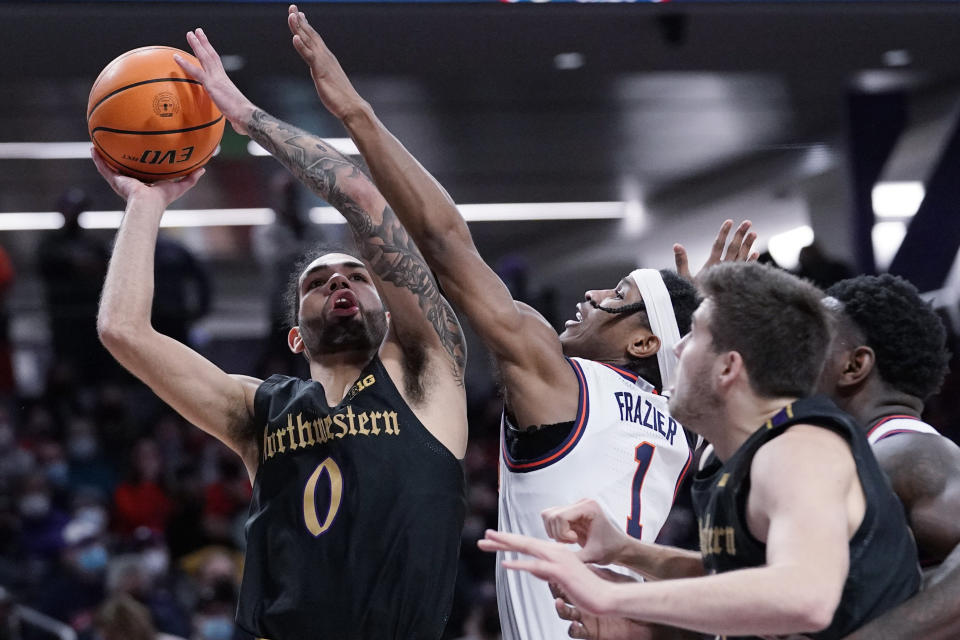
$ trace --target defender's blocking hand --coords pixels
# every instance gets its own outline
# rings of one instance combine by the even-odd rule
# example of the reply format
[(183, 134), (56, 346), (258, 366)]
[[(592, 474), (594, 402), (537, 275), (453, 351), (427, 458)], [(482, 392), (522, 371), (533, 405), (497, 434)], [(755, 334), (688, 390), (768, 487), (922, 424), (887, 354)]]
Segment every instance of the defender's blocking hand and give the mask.
[(288, 25), (293, 36), (292, 41), (295, 48), (309, 68), (319, 97), (327, 110), (336, 117), (342, 120), (366, 104), (353, 87), (338, 61), (319, 35), (308, 22), (304, 13), (298, 10), (297, 5), (290, 5), (288, 12)]
[(174, 59), (183, 70), (194, 79), (202, 83), (211, 98), (237, 133), (247, 135), (247, 123), (256, 107), (251, 101), (244, 96), (228, 76), (223, 66), (221, 58), (209, 41), (202, 29), (198, 28), (186, 34), (187, 40), (194, 54), (201, 63), (201, 67), (198, 67), (175, 54)]
[(674, 245), (674, 249), (676, 268), (679, 275), (696, 284), (698, 277), (708, 269), (722, 261), (727, 262), (746, 262), (758, 260), (759, 252), (752, 252), (752, 247), (757, 237), (756, 233), (750, 230), (752, 222), (748, 220), (741, 222), (728, 246), (726, 241), (734, 222), (729, 219), (723, 222), (712, 247), (708, 259), (695, 275), (690, 272), (686, 249), (683, 245), (678, 243)]

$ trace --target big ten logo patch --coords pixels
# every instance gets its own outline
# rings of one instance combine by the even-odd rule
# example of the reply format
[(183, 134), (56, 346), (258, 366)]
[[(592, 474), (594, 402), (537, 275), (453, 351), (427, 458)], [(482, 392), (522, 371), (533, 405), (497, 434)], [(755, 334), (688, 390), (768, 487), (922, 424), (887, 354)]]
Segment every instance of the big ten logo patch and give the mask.
[(374, 374), (369, 374), (353, 386), (346, 396), (344, 400), (347, 401), (353, 398), (360, 392), (375, 384), (376, 380)]

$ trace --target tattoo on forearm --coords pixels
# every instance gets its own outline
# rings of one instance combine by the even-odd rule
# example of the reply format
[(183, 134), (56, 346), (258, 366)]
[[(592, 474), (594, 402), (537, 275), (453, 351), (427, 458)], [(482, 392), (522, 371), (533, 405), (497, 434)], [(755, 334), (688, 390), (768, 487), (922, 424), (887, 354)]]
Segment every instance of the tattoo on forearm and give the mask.
[(399, 287), (407, 288), (417, 296), (420, 308), (439, 337), (444, 348), (453, 361), (455, 378), (462, 384), (466, 358), (466, 345), (461, 326), (449, 303), (441, 296), (435, 281), (421, 254), (391, 209), (387, 206), (383, 211), (379, 223), (341, 188), (342, 181), (361, 178), (369, 180), (361, 168), (317, 137), (281, 121), (260, 110), (255, 110), (247, 125), (250, 136), (268, 151), (313, 191), (338, 210), (347, 219), (362, 254), (378, 277)]

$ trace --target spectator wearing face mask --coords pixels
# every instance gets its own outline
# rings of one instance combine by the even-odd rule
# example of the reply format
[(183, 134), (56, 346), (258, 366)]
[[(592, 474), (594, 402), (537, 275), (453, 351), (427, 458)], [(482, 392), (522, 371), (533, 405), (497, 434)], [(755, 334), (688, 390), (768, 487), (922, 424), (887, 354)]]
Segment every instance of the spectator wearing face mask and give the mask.
[(194, 632), (190, 640), (236, 640), (251, 637), (235, 627), (234, 620), (237, 598), (237, 591), (233, 582), (226, 579), (221, 579), (201, 591), (193, 621)]
[(54, 506), (52, 488), (46, 473), (42, 470), (37, 470), (30, 473), (24, 480), (19, 493), (18, 508), (21, 524), (21, 548), (25, 553), (28, 560), (54, 560), (64, 545), (64, 532), (70, 516)]
[(38, 599), (42, 611), (69, 625), (77, 632), (79, 640), (91, 640), (93, 636), (93, 616), (105, 593), (105, 573), (109, 560), (109, 553), (101, 529), (88, 519), (73, 519), (63, 530), (64, 546), (58, 568), (44, 584)]
[(109, 496), (113, 494), (116, 484), (116, 474), (113, 466), (103, 454), (95, 424), (89, 419), (80, 416), (69, 419), (66, 449), (69, 465), (69, 484), (75, 490), (81, 488), (92, 488), (102, 495)]

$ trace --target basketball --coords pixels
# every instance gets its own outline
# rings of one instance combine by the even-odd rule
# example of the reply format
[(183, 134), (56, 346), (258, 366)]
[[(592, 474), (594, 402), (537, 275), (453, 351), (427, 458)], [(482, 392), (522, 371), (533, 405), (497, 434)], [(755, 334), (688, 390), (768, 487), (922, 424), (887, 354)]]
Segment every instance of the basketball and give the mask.
[(187, 75), (174, 60), (174, 53), (200, 67), (198, 60), (190, 54), (176, 48), (163, 46), (149, 46), (128, 51), (110, 62), (98, 76), (90, 91), (87, 108), (88, 129), (91, 140), (108, 163), (119, 172), (148, 182), (176, 178), (186, 175), (204, 165), (214, 153), (221, 139), (224, 128), (224, 118), (201, 84)]

